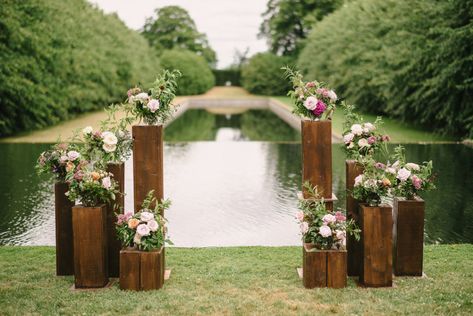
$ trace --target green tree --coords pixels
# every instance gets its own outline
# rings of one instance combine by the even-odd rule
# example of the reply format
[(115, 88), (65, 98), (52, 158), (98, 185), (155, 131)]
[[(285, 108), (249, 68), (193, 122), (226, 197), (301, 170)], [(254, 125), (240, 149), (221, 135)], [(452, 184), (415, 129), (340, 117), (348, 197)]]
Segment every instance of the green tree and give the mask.
[(206, 35), (198, 32), (197, 28), (194, 21), (186, 10), (178, 6), (166, 6), (155, 10), (156, 17), (147, 17), (142, 33), (152, 47), (155, 47), (160, 54), (165, 50), (169, 50), (175, 48), (180, 48), (192, 51), (199, 55), (203, 56), (208, 63), (214, 68), (217, 60), (215, 51), (209, 45)]
[(252, 93), (263, 95), (286, 95), (291, 86), (289, 82), (284, 77), (284, 73), (281, 69), (281, 67), (288, 65), (292, 59), (284, 56), (278, 56), (272, 53), (268, 52), (266, 53), (259, 53), (251, 57), (248, 62), (242, 68), (242, 79), (241, 79), (243, 87)]
[(204, 58), (189, 50), (177, 49), (164, 51), (160, 58), (161, 66), (166, 69), (177, 69), (181, 71), (182, 76), (178, 81), (178, 95), (192, 95), (204, 93), (215, 85), (215, 78), (209, 66), (206, 62)]
[(260, 27), (260, 36), (267, 38), (269, 45), (273, 53), (287, 55), (296, 55), (303, 45), (305, 39), (315, 23), (321, 20), (327, 15), (339, 8), (345, 0), (268, 0), (267, 8), (263, 15), (264, 20)]

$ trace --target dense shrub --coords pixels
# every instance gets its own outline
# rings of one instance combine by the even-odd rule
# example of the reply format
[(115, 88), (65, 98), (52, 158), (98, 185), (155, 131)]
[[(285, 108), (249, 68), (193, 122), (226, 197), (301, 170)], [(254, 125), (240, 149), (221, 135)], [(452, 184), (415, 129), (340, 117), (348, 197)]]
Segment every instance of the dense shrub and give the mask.
[(224, 70), (216, 69), (212, 70), (216, 80), (216, 85), (218, 86), (222, 86), (226, 85), (227, 82), (230, 82), (232, 86), (240, 86), (241, 84), (241, 70), (237, 68), (231, 68), (229, 69), (222, 69)]
[(178, 81), (178, 95), (192, 95), (204, 93), (215, 85), (215, 78), (209, 66), (204, 58), (190, 51), (181, 49), (175, 49), (173, 50), (168, 50), (163, 53), (160, 58), (162, 67), (166, 69), (177, 69), (181, 71), (182, 76)]
[(287, 65), (291, 62), (288, 57), (283, 57), (270, 53), (259, 53), (250, 58), (247, 64), (244, 65), (242, 69), (242, 84), (245, 89), (254, 94), (267, 95), (286, 95), (290, 87), (289, 81), (284, 78), (284, 72), (280, 68)]
[(314, 26), (305, 48), (299, 57), (298, 65), (308, 77), (323, 80), (338, 88), (338, 92), (357, 104), (361, 109), (377, 113), (384, 113), (403, 120), (417, 122), (429, 127), (435, 131), (462, 136), (473, 136), (473, 14), (473, 2), (458, 0), (447, 1), (417, 0), (407, 1), (385, 0), (357, 0), (349, 3)]
[(123, 92), (131, 85), (151, 82), (158, 71), (159, 63), (154, 50), (149, 47), (147, 41), (135, 31), (128, 29), (116, 15), (107, 15), (84, 0), (63, 1), (59, 0), (29, 0), (23, 1), (3, 0), (0, 9), (0, 136), (47, 126), (72, 117), (77, 114), (99, 108), (124, 98)]

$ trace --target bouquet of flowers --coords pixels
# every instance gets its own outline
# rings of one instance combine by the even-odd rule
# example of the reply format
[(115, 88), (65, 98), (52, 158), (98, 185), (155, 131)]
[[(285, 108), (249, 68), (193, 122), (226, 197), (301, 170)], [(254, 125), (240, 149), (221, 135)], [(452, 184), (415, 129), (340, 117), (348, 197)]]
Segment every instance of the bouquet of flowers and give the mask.
[[(163, 216), (159, 215), (166, 209), (170, 207), (170, 200), (165, 200), (158, 202), (153, 196), (153, 191), (150, 191), (147, 196), (142, 205), (142, 209), (138, 213), (127, 212), (124, 214), (118, 214), (117, 217), (116, 227), (118, 238), (125, 247), (135, 247), (143, 251), (149, 251), (158, 249), (165, 245), (165, 243), (172, 244), (170, 240), (166, 238), (167, 229), (165, 225), (166, 221)], [(151, 204), (155, 203), (154, 209), (150, 209)]]
[(148, 92), (144, 92), (141, 88), (137, 87), (130, 89), (127, 93), (128, 97), (125, 106), (125, 110), (133, 116), (149, 125), (162, 124), (171, 117), (173, 110), (171, 101), (172, 102), (175, 97), (177, 86), (177, 80), (182, 74), (177, 70), (170, 71), (164, 70), (158, 77), (151, 88)]
[(352, 194), (355, 199), (367, 203), (371, 206), (378, 206), (381, 202), (383, 198), (389, 196), (395, 180), (395, 176), (386, 169), (386, 165), (380, 162), (376, 162), (372, 159), (366, 159), (363, 163), (364, 173), (356, 177)]
[(37, 161), (36, 169), (39, 174), (51, 173), (55, 176), (57, 180), (62, 182), (66, 181), (66, 176), (68, 172), (75, 169), (80, 162), (81, 155), (77, 149), (78, 148), (74, 145), (63, 143), (53, 145), (51, 149), (48, 150), (41, 153)]
[(315, 120), (321, 119), (325, 113), (325, 119), (331, 119), (333, 113), (337, 105), (338, 97), (334, 91), (326, 87), (324, 83), (315, 81), (304, 82), (302, 76), (298, 71), (294, 71), (288, 67), (284, 67), (285, 75), (292, 83), (294, 90), (289, 91), (288, 94), (294, 101), (295, 105), (293, 113), (302, 117), (306, 117)]
[(82, 133), (84, 142), (84, 155), (87, 159), (92, 161), (113, 162), (118, 162), (125, 161), (130, 156), (132, 147), (132, 137), (130, 132), (124, 128), (116, 131), (110, 130), (104, 130), (106, 131), (98, 130), (94, 131), (91, 126), (88, 126), (83, 129)]
[(89, 162), (84, 160), (79, 163), (76, 168), (69, 170), (66, 176), (66, 179), (69, 183), (69, 191), (65, 193), (71, 201), (79, 200), (85, 207), (92, 207), (115, 200), (115, 196), (118, 192), (117, 185), (113, 178), (113, 174), (107, 172), (92, 166)]
[(300, 209), (296, 216), (300, 224), (302, 236), (304, 242), (314, 244), (316, 249), (323, 250), (341, 250), (346, 249), (346, 238), (347, 234), (354, 235), (356, 239), (359, 239), (360, 231), (353, 220), (347, 220), (345, 215), (341, 211), (333, 212), (327, 210), (323, 198), (319, 200), (319, 195), (316, 188), (311, 188), (310, 184), (304, 184), (313, 198), (313, 200), (301, 200), (299, 205)]
[(354, 107), (350, 105), (346, 105), (345, 108), (346, 113), (345, 115), (346, 119), (344, 124), (343, 133), (344, 148), (348, 157), (355, 160), (362, 156), (372, 155), (380, 149), (383, 148), (387, 153), (386, 144), (390, 139), (388, 135), (384, 135), (379, 132), (378, 129), (382, 122), (381, 116), (377, 118), (374, 123), (364, 122), (361, 116), (353, 112)]
[(394, 158), (395, 162), (386, 166), (386, 171), (394, 175), (395, 176), (395, 180), (393, 184), (393, 195), (403, 197), (407, 199), (414, 199), (418, 194), (418, 192), (434, 189), (435, 187), (434, 183), (433, 169), (433, 165), (432, 161), (426, 162), (420, 165), (415, 163), (410, 162), (406, 163), (404, 147), (398, 146), (395, 150)]

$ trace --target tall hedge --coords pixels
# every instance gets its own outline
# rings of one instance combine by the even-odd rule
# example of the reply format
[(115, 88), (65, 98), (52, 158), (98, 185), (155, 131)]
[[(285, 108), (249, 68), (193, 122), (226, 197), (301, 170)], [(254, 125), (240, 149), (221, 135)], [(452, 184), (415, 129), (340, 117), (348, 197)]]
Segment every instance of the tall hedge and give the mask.
[(212, 71), (215, 77), (217, 86), (224, 86), (229, 82), (230, 82), (232, 86), (240, 86), (241, 84), (241, 69), (237, 68), (230, 68), (228, 69), (213, 69)]
[(262, 95), (286, 95), (290, 87), (289, 81), (284, 78), (284, 73), (280, 68), (291, 63), (291, 58), (280, 56), (267, 52), (269, 53), (259, 53), (251, 57), (247, 63), (242, 68), (242, 79), (241, 77), (242, 86), (251, 93)]
[(473, 2), (458, 0), (443, 1), (439, 0), (414, 0), (408, 1), (386, 0), (355, 0), (347, 4), (314, 26), (305, 48), (299, 56), (298, 64), (302, 71), (310, 77), (327, 81), (352, 102), (356, 103), (361, 109), (372, 112), (381, 113), (407, 121), (419, 123), (435, 131), (466, 137), (473, 137)]
[(180, 95), (192, 95), (204, 93), (215, 85), (215, 78), (208, 64), (204, 58), (191, 51), (180, 49), (175, 49), (171, 50), (167, 50), (160, 56), (161, 66), (166, 69), (177, 69), (181, 71), (182, 75), (178, 82), (178, 89), (177, 93)]
[(135, 31), (128, 29), (116, 15), (107, 15), (84, 0), (27, 0), (23, 1), (3, 0), (0, 9), (0, 136), (10, 135), (21, 131), (31, 130), (51, 125), (72, 117), (77, 114), (99, 108), (123, 99), (123, 94), (127, 87), (140, 83), (150, 83), (159, 69), (159, 61), (154, 50), (149, 47), (147, 41)]

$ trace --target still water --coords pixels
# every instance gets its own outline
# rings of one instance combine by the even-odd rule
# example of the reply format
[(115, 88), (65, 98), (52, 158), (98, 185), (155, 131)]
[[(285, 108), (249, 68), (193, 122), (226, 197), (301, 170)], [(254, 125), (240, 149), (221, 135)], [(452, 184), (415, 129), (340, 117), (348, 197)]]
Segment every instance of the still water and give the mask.
[[(165, 195), (174, 202), (171, 208), (166, 214), (171, 238), (177, 246), (292, 245), (300, 245), (298, 226), (294, 217), (297, 207), (297, 195), (301, 182), (301, 145), (293, 142), (235, 141), (228, 140), (252, 140), (252, 132), (245, 132), (234, 122), (235, 118), (214, 118), (210, 129), (214, 138), (226, 141), (167, 142), (165, 146)], [(0, 144), (0, 244), (54, 245), (54, 224), (53, 185), (48, 179), (36, 176), (33, 169), (36, 158), (40, 152), (48, 148), (49, 144)], [(425, 239), (427, 243), (472, 243), (473, 237), (473, 149), (462, 145), (407, 145), (408, 159), (417, 163), (432, 158), (438, 177), (436, 191), (425, 194), (426, 208)], [(340, 200), (335, 207), (343, 208), (345, 196), (344, 187), (345, 176), (344, 155), (339, 145), (333, 145), (333, 182), (334, 192)], [(126, 166), (126, 208), (132, 210), (132, 161), (127, 161)], [(180, 119), (168, 127), (170, 132)], [(271, 137), (278, 136), (274, 128)]]

